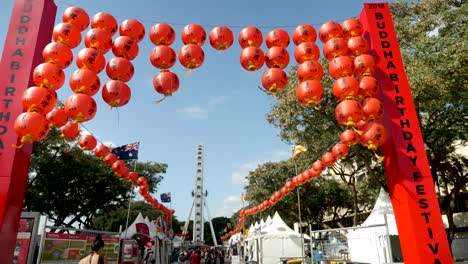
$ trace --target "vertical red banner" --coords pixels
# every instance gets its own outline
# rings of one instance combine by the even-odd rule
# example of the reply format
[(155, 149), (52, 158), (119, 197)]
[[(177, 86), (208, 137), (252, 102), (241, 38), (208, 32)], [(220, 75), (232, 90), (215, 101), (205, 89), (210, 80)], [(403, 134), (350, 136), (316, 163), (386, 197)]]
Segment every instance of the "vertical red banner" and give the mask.
[(34, 67), (42, 62), (42, 49), (50, 42), (56, 14), (56, 6), (52, 0), (15, 0), (0, 65), (0, 172), (0, 263), (12, 263), (18, 226), (23, 204), (24, 195), (27, 184), (27, 177), (30, 161), (30, 157), (32, 146), (26, 143), (22, 149), (16, 149), (11, 146), (18, 143), (19, 139), (14, 130), (14, 123), (17, 116), (22, 112), (21, 97), (25, 89), (32, 85), (31, 76)]
[(369, 42), (372, 55), (376, 60), (376, 76), (381, 86), (382, 96), (385, 112), (384, 121), (389, 137), (386, 144), (382, 147), (382, 151), (385, 156), (385, 166), (390, 195), (395, 215), (404, 259), (404, 263), (420, 264), (435, 263), (453, 263), (451, 254), (442, 220), (439, 206), (425, 150), (418, 119), (401, 55), (400, 50), (388, 3), (366, 3), (360, 17), (365, 29), (365, 36)]

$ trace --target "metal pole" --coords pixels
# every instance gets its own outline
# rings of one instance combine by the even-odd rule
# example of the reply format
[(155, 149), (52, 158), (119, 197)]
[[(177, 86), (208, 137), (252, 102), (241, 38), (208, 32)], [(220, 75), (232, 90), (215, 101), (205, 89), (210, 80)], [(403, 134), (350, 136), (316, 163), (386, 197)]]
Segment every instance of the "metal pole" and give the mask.
[[(302, 232), (302, 227), (301, 214), (300, 197), (300, 193), (299, 191), (300, 187), (296, 187), (298, 204), (298, 209), (299, 227), (299, 232), (301, 236), (301, 259), (303, 262), (304, 258), (304, 240)], [(297, 165), (295, 159), (293, 158), (294, 165), (295, 171), (296, 177), (298, 173), (297, 170)]]
[(389, 229), (388, 227), (387, 214), (384, 214), (385, 225), (386, 231), (387, 244), (388, 246), (387, 250), (389, 257), (388, 263), (393, 263), (393, 257), (391, 245)]
[[(127, 238), (127, 233), (129, 220), (130, 214), (131, 203), (133, 194), (133, 190), (134, 184), (132, 180), (132, 182), (130, 192), (131, 193), (130, 195), (128, 207), (126, 223), (125, 230), (125, 234), (124, 238)], [(136, 171), (137, 164), (137, 160), (134, 160), (134, 170), (132, 171)]]

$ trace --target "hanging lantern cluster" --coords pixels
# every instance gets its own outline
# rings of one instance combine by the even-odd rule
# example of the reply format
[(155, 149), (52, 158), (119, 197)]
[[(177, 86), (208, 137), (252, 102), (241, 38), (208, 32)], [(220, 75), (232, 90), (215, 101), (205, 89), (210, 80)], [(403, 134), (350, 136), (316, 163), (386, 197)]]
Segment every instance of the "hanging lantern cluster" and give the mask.
[(322, 67), (318, 60), (320, 55), (320, 51), (318, 47), (315, 43), (317, 36), (316, 30), (312, 25), (304, 24), (296, 27), (293, 33), (293, 42), (297, 45), (295, 51), (295, 59), (299, 65), (297, 71), (297, 76), (299, 80), (299, 84), (296, 90), (296, 96), (300, 103), (305, 106), (317, 107), (324, 95), (324, 90), (321, 82), (324, 72)]
[(267, 34), (266, 39), (266, 44), (268, 49), (265, 55), (265, 63), (268, 68), (263, 74), (261, 80), (262, 86), (269, 92), (273, 94), (283, 91), (286, 87), (288, 79), (286, 74), (283, 70), (289, 63), (290, 58), (287, 48), (290, 42), (290, 38), (288, 34), (285, 30), (281, 29), (274, 29)]
[(161, 70), (153, 79), (153, 86), (156, 92), (163, 94), (165, 99), (168, 96), (173, 96), (171, 95), (179, 89), (179, 80), (178, 75), (168, 70), (175, 65), (177, 57), (175, 51), (170, 46), (175, 41), (176, 34), (173, 28), (169, 25), (165, 23), (159, 23), (152, 26), (150, 30), (149, 37), (151, 41), (156, 47), (152, 49), (150, 56), (150, 61), (153, 66)]
[[(73, 60), (72, 48), (77, 47), (81, 41), (81, 31), (85, 29), (89, 23), (89, 17), (85, 11), (78, 7), (70, 7), (64, 11), (62, 18), (63, 22), (55, 26), (53, 30), (53, 41), (44, 47), (42, 54), (44, 62), (40, 64), (34, 69), (32, 78), (35, 85), (26, 89), (21, 98), (22, 105), (25, 111), (16, 118), (14, 127), (17, 134), (21, 137), (20, 146), (24, 143), (31, 143), (42, 140), (47, 136), (50, 125), (55, 126), (63, 126), (67, 121), (66, 115), (63, 115), (63, 109), (56, 110), (54, 107), (57, 101), (57, 95), (56, 90), (62, 87), (65, 81), (65, 75), (63, 70), (69, 66)], [(50, 120), (48, 116), (54, 117), (59, 110), (62, 115), (55, 120)]]
[(366, 39), (362, 36), (363, 30), (361, 22), (356, 18), (351, 18), (346, 20), (341, 24), (334, 21), (327, 22), (321, 26), (319, 36), (325, 44), (323, 49), (324, 55), (330, 62), (328, 71), (331, 77), (335, 79), (332, 90), (334, 95), (341, 102), (336, 106), (335, 113), (335, 117), (339, 123), (352, 129), (345, 130), (341, 135), (341, 143), (348, 147), (353, 145), (360, 141), (362, 145), (366, 146), (374, 152), (385, 141), (386, 135), (384, 126), (375, 122), (380, 120), (383, 116), (383, 106), (379, 99), (375, 98), (379, 91), (378, 81), (372, 76), (375, 69), (374, 58), (368, 53), (369, 47)]
[[(129, 101), (131, 97), (131, 89), (126, 83), (131, 80), (134, 74), (134, 67), (131, 61), (139, 54), (139, 48), (138, 43), (145, 37), (145, 29), (142, 23), (134, 19), (126, 19), (119, 26), (119, 36), (112, 42), (110, 48), (115, 57), (111, 58), (106, 65), (106, 73), (110, 80), (103, 85), (102, 94), (103, 99), (110, 107), (120, 107), (126, 105)], [(109, 33), (111, 36), (117, 32), (117, 21), (109, 14), (98, 13), (103, 19), (96, 19), (104, 22), (98, 26), (102, 29), (107, 28)]]
[(178, 58), (181, 65), (190, 70), (189, 72), (194, 69), (199, 68), (203, 64), (205, 56), (204, 52), (202, 47), (206, 40), (206, 33), (202, 26), (195, 24), (190, 24), (185, 26), (182, 30), (181, 34), (181, 38), (184, 45), (180, 49), (178, 54)]

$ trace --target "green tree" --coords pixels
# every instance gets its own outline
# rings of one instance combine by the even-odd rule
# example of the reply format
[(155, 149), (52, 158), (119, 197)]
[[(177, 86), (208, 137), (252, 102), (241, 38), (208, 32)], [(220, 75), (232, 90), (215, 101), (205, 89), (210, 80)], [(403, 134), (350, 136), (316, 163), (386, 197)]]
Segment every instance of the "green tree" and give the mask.
[(466, 156), (455, 152), (459, 148), (467, 145), (468, 129), (468, 72), (466, 66), (468, 62), (468, 33), (467, 20), (468, 4), (464, 1), (456, 1), (427, 0), (416, 2), (404, 2), (392, 3), (391, 7), (395, 26), (409, 79), (414, 100), (419, 116), (425, 145), (431, 169), (432, 175), (440, 193), (439, 199), (442, 211), (447, 215), (449, 226), (448, 236), (450, 244), (457, 229), (453, 222), (453, 213), (466, 209), (460, 201), (464, 201), (463, 190), (468, 184), (468, 161)]
[[(311, 107), (305, 107), (300, 104), (296, 97), (296, 88), (299, 84), (295, 67), (290, 71), (287, 89), (277, 95), (277, 102), (273, 104), (271, 110), (267, 115), (267, 120), (274, 126), (280, 129), (279, 135), (281, 139), (291, 144), (298, 144), (307, 146), (308, 151), (301, 154), (301, 158), (297, 165), (299, 173), (308, 168), (315, 160), (320, 159), (325, 152), (330, 151), (333, 146), (339, 142), (340, 135), (346, 128), (338, 124), (335, 118), (335, 108), (338, 102), (334, 97), (331, 91), (331, 88), (334, 81), (326, 74), (321, 82), (325, 91), (325, 95), (321, 102), (318, 109)], [(351, 200), (353, 204), (352, 208), (353, 218), (353, 225), (357, 225), (357, 215), (363, 210), (368, 208), (358, 205), (362, 204), (367, 205), (374, 202), (379, 189), (379, 185), (371, 185), (367, 186), (366, 183), (378, 182), (382, 187), (387, 185), (382, 173), (375, 173), (383, 171), (382, 166), (370, 153), (367, 149), (359, 144), (355, 144), (351, 149), (347, 157), (336, 163), (332, 168), (329, 173), (324, 173), (323, 176), (339, 179), (347, 186), (352, 196)], [(357, 182), (358, 174), (361, 179), (363, 175), (369, 175), (368, 180), (358, 185), (364, 190), (370, 190), (369, 195), (360, 195)], [(321, 60), (324, 69), (328, 69), (328, 61)]]
[[(216, 217), (211, 220), (212, 222), (213, 227), (216, 239), (218, 245), (222, 244), (220, 237), (222, 236), (222, 233), (228, 222), (230, 222), (230, 219), (226, 217)], [(211, 230), (209, 224), (209, 222), (205, 222), (204, 225), (204, 236), (205, 244), (214, 246), (214, 242), (212, 237)]]
[[(34, 144), (27, 189), (24, 204), (25, 210), (36, 211), (46, 214), (53, 223), (57, 226), (73, 227), (77, 224), (85, 228), (94, 228), (93, 218), (101, 213), (127, 205), (129, 199), (133, 197), (134, 193), (130, 191), (130, 183), (126, 180), (115, 176), (111, 169), (94, 155), (85, 153), (73, 142), (67, 141), (59, 137), (59, 132), (53, 128), (46, 139)], [(137, 172), (148, 179), (151, 190), (155, 190), (156, 186), (162, 178), (161, 173), (165, 173), (166, 165), (152, 162), (137, 164)]]

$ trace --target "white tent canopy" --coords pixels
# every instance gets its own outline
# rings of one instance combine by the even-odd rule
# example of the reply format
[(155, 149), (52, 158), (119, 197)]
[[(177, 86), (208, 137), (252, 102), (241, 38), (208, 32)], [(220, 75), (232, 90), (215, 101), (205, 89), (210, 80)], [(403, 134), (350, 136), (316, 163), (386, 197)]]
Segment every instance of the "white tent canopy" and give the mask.
[(293, 230), (288, 226), (286, 225), (277, 212), (276, 212), (271, 220), (267, 219), (264, 224), (259, 226), (251, 236), (249, 235), (247, 248), (249, 248), (249, 260), (259, 261), (259, 263), (278, 263), (281, 258), (290, 257), (302, 257), (302, 250), (301, 235)]
[[(381, 189), (373, 209), (368, 217), (360, 227), (364, 227), (376, 225), (382, 225), (377, 227), (361, 228), (347, 234), (348, 246), (349, 247), (351, 260), (356, 262), (377, 263), (382, 263), (391, 262), (389, 253), (390, 247), (388, 243), (387, 235), (398, 235), (397, 228), (392, 206), (389, 195), (385, 190)], [(388, 231), (385, 225), (387, 221)]]
[(148, 228), (150, 237), (153, 238), (157, 236), (162, 240), (163, 234), (159, 233), (156, 232), (156, 226), (146, 217), (145, 219), (141, 213), (139, 213), (133, 222), (126, 230), (122, 231), (121, 235), (119, 236), (122, 238), (130, 238), (135, 234), (137, 233), (136, 225), (139, 224), (146, 224)]

